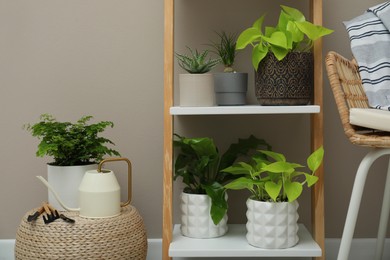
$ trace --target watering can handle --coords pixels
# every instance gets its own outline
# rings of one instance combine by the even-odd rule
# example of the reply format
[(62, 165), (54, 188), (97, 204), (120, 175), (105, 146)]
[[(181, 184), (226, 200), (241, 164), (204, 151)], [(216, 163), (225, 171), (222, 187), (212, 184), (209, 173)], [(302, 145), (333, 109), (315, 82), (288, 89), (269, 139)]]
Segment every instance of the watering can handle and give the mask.
[(118, 157), (120, 158), (108, 158), (101, 161), (98, 166), (98, 172), (102, 172), (102, 165), (107, 162), (122, 161), (123, 161), (127, 162), (128, 166), (128, 199), (124, 204), (122, 201), (121, 206), (126, 206), (130, 204), (132, 197), (132, 166), (130, 160), (126, 158)]

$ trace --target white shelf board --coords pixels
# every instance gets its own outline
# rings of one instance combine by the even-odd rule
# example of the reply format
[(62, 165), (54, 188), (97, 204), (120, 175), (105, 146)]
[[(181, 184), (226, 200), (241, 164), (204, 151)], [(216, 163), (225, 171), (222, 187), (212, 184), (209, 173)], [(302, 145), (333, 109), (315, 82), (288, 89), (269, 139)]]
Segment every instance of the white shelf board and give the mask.
[(222, 106), (200, 107), (185, 107), (175, 106), (170, 108), (170, 114), (173, 115), (229, 115), (260, 114), (301, 114), (320, 113), (320, 106), (316, 105), (292, 106), (272, 106), (250, 105), (246, 105), (244, 106)]
[(245, 236), (246, 234), (246, 229), (245, 224), (230, 224), (228, 233), (221, 237), (208, 239), (195, 239), (182, 236), (180, 232), (180, 224), (175, 224), (173, 232), (173, 238), (169, 248), (169, 256), (172, 257), (317, 257), (322, 255), (321, 249), (317, 243), (313, 239), (311, 235), (303, 224), (299, 224), (299, 228), (298, 235), (300, 240), (296, 246), (286, 249), (263, 249), (254, 247), (248, 244)]

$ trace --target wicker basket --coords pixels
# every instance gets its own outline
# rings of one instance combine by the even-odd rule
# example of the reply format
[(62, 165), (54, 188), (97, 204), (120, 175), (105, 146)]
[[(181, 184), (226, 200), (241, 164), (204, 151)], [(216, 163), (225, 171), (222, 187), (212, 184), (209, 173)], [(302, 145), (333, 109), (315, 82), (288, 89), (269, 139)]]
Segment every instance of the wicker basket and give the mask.
[(71, 260), (80, 259), (86, 260), (95, 259), (116, 259), (120, 260), (129, 259), (146, 259), (147, 249), (147, 240), (143, 220), (136, 209), (131, 206), (123, 207), (121, 215), (111, 218), (91, 219), (79, 217), (77, 212), (66, 212), (63, 214), (77, 221), (73, 224), (68, 223), (59, 219), (49, 224), (45, 225), (41, 216), (34, 222), (27, 222), (27, 216), (35, 212), (36, 210), (26, 213), (21, 222), (16, 234), (15, 255), (15, 259), (24, 259), (28, 260), (39, 259), (59, 259), (63, 260), (67, 259)]

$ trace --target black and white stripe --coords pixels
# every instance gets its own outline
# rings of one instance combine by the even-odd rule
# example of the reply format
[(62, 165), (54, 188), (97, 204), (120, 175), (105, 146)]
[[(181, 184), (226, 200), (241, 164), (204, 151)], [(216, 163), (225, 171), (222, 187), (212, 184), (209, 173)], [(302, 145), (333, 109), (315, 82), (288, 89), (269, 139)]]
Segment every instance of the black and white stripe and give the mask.
[(364, 14), (344, 23), (348, 32), (351, 44), (351, 49), (359, 66), (359, 70), (362, 80), (363, 86), (368, 98), (370, 106), (379, 109), (390, 110), (390, 22), (390, 0), (369, 9)]

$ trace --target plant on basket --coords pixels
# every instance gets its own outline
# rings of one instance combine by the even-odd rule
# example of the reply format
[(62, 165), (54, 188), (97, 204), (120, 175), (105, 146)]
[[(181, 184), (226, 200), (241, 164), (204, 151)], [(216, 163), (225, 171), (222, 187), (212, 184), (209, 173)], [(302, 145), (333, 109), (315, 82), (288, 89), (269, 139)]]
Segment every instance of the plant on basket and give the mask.
[[(48, 163), (48, 181), (64, 200), (65, 203), (71, 207), (78, 207), (78, 188), (85, 171), (98, 168), (96, 164), (102, 160), (105, 155), (113, 155), (120, 156), (119, 152), (106, 146), (109, 144), (114, 145), (109, 139), (99, 136), (107, 127), (114, 127), (113, 123), (109, 121), (103, 121), (93, 124), (87, 124), (94, 117), (90, 116), (84, 116), (74, 123), (57, 121), (51, 114), (41, 114), (39, 122), (32, 124), (25, 124), (24, 128), (31, 133), (33, 137), (37, 137), (40, 141), (36, 155), (40, 157), (48, 156), (53, 158), (54, 162)], [(49, 203), (57, 208), (62, 209), (50, 192), (49, 195)]]
[(239, 36), (237, 42), (237, 49), (243, 49), (250, 45), (253, 47), (252, 54), (252, 64), (256, 72), (256, 95), (261, 105), (306, 105), (311, 101), (313, 90), (313, 55), (311, 51), (314, 42), (320, 38), (333, 32), (332, 30), (326, 28), (312, 23), (306, 20), (304, 15), (297, 9), (282, 5), (278, 23), (275, 27), (267, 27), (263, 30), (264, 15), (255, 21), (253, 25), (242, 32)]
[[(314, 175), (322, 162), (324, 154), (324, 150), (321, 146), (307, 158), (307, 166), (311, 172), (307, 173), (301, 170), (304, 166), (298, 163), (294, 163), (288, 162), (283, 154), (270, 151), (259, 150), (259, 154), (254, 155), (249, 163), (241, 161), (234, 165), (222, 170), (222, 171), (235, 175), (236, 179), (223, 186), (227, 189), (237, 190), (246, 189), (251, 192), (251, 196), (247, 201), (247, 205), (248, 209), (247, 214), (248, 219), (247, 228), (247, 239), (250, 244), (257, 247), (266, 248), (286, 248), (294, 246), (299, 240), (297, 235), (298, 229), (297, 221), (298, 217), (297, 211), (298, 205), (297, 199), (301, 194), (303, 190), (303, 186), (311, 187), (318, 181), (318, 177)], [(256, 230), (267, 230), (267, 232), (256, 232)]]
[(215, 102), (214, 87), (213, 75), (208, 72), (220, 63), (220, 59), (212, 59), (208, 57), (209, 53), (209, 50), (205, 50), (200, 52), (196, 49), (194, 50), (189, 47), (187, 47), (191, 55), (176, 53), (179, 66), (189, 73), (185, 74), (179, 74), (180, 106), (213, 106)]
[(219, 38), (219, 40), (209, 45), (213, 48), (213, 52), (218, 55), (221, 61), (224, 65), (224, 73), (214, 73), (214, 86), (216, 94), (216, 101), (217, 105), (245, 105), (246, 101), (247, 84), (248, 78), (248, 74), (236, 72), (233, 66), (235, 61), (236, 55), (236, 34), (228, 34), (224, 31), (216, 32)]
[[(227, 229), (227, 219), (226, 212), (228, 207), (226, 199), (225, 189), (222, 185), (231, 178), (230, 174), (220, 171), (234, 163), (238, 156), (246, 155), (250, 151), (259, 147), (270, 149), (270, 147), (264, 140), (251, 136), (246, 139), (239, 139), (237, 143), (231, 144), (225, 153), (221, 155), (220, 154), (212, 139), (207, 137), (199, 138), (188, 138), (175, 135), (174, 146), (179, 152), (175, 161), (174, 180), (181, 177), (182, 181), (185, 186), (181, 196), (182, 206), (181, 205), (182, 217), (181, 231), (184, 236), (199, 238), (207, 238), (220, 236), (226, 233)], [(203, 222), (206, 226), (202, 225), (198, 224)]]

